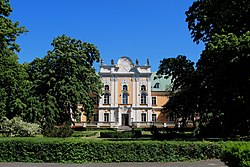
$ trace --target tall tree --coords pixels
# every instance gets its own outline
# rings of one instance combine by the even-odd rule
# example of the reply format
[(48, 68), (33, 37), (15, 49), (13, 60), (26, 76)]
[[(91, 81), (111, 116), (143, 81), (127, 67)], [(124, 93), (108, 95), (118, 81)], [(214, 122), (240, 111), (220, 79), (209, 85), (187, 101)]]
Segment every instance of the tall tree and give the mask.
[(20, 27), (18, 22), (13, 22), (8, 18), (12, 11), (12, 9), (9, 3), (9, 0), (1, 0), (0, 3), (0, 63), (0, 79), (1, 77), (0, 84), (0, 122), (3, 116), (7, 116), (9, 119), (17, 115), (21, 115), (22, 112), (25, 107), (25, 103), (23, 102), (25, 93), (24, 93), (27, 82), (27, 74), (24, 69), (23, 66), (18, 63), (18, 57), (15, 52), (20, 50), (19, 46), (15, 42), (17, 37), (21, 34), (27, 31), (24, 27)]
[[(164, 75), (165, 79), (171, 77), (171, 82), (173, 83), (172, 90), (172, 94), (168, 101), (163, 107), (163, 112), (168, 114), (169, 113), (173, 113), (177, 118), (181, 118), (182, 124), (180, 124), (184, 127), (186, 126), (186, 122), (189, 117), (193, 118), (196, 113), (196, 97), (194, 94), (196, 90), (194, 87), (194, 84), (197, 84), (197, 78), (195, 77), (196, 73), (194, 66), (194, 63), (186, 58), (187, 57), (183, 55), (179, 55), (175, 58), (164, 58), (164, 59), (160, 61), (160, 65), (157, 74), (160, 75)], [(194, 121), (193, 119), (194, 127), (196, 124), (195, 119)]]
[[(160, 67), (164, 67), (168, 66), (169, 74), (178, 75), (177, 79), (173, 80), (174, 84), (180, 87), (179, 91), (172, 96), (164, 108), (168, 110), (173, 110), (181, 116), (185, 118), (187, 114), (197, 113), (199, 117), (198, 124), (198, 133), (209, 135), (224, 135), (225, 137), (238, 134), (243, 135), (250, 135), (250, 120), (249, 85), (250, 76), (248, 71), (250, 66), (250, 32), (250, 20), (249, 16), (250, 3), (245, 0), (239, 1), (233, 0), (229, 1), (221, 0), (196, 0), (186, 13), (187, 17), (188, 26), (194, 41), (198, 43), (201, 41), (205, 42), (206, 47), (196, 65), (196, 69), (191, 73), (185, 73), (184, 69), (188, 69), (187, 64), (180, 62), (174, 65), (169, 61), (162, 61)], [(174, 61), (178, 62), (178, 56)], [(178, 85), (185, 85), (183, 88)], [(165, 72), (160, 69), (159, 72)]]
[(50, 125), (61, 124), (70, 121), (71, 111), (75, 113), (77, 112), (77, 107), (80, 103), (89, 116), (93, 112), (94, 100), (91, 96), (95, 93), (100, 95), (102, 85), (98, 75), (93, 67), (93, 63), (99, 61), (100, 55), (96, 47), (92, 44), (78, 40), (63, 35), (54, 39), (51, 45), (54, 47), (43, 59), (36, 59), (30, 63), (30, 67), (28, 71), (33, 84), (33, 96), (32, 100), (35, 105), (46, 123)]
[(250, 83), (250, 76), (249, 72), (250, 68), (250, 31), (238, 37), (234, 34), (222, 35), (216, 35), (212, 37), (211, 41), (203, 52), (197, 64), (197, 73), (201, 80), (200, 88), (205, 92), (201, 97), (204, 103), (200, 103), (201, 122), (209, 122), (206, 126), (211, 128), (214, 130), (218, 130), (226, 136), (233, 134), (240, 134), (247, 135), (250, 131), (250, 101), (249, 97), (250, 93), (249, 89)]
[(189, 8), (186, 12), (186, 22), (188, 23), (188, 27), (191, 32), (191, 35), (194, 41), (198, 43), (202, 41), (206, 43), (211, 40), (211, 37), (216, 34), (224, 34), (233, 33), (236, 35), (240, 35), (250, 30), (250, 24), (249, 26), (250, 19), (249, 14), (250, 16), (250, 4), (248, 0), (196, 0)]

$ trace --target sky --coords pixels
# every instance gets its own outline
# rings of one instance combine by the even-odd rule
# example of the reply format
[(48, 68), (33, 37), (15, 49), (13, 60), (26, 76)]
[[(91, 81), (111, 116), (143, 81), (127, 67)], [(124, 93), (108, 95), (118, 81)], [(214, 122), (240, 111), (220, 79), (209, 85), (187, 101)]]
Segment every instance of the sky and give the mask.
[[(22, 50), (18, 53), (19, 59), (19, 63), (30, 62), (36, 57), (42, 58), (46, 55), (48, 51), (53, 49), (50, 45), (54, 38), (64, 34), (71, 37), (94, 44), (98, 49), (105, 64), (111, 64), (111, 59), (114, 59), (116, 64), (120, 57), (125, 56), (130, 57), (134, 63), (137, 58), (140, 65), (145, 65), (148, 58), (151, 66), (151, 71), (157, 71), (161, 59), (166, 58), (175, 57), (179, 55), (185, 55), (192, 61), (197, 62), (201, 53), (204, 48), (204, 44), (197, 45), (192, 39), (185, 19), (185, 13), (192, 4), (194, 0), (9, 0), (13, 10), (10, 17), (13, 21), (19, 21), (21, 26), (25, 26), (29, 32), (18, 37), (17, 42), (20, 46)], [(99, 70), (99, 63), (95, 63), (95, 69)]]

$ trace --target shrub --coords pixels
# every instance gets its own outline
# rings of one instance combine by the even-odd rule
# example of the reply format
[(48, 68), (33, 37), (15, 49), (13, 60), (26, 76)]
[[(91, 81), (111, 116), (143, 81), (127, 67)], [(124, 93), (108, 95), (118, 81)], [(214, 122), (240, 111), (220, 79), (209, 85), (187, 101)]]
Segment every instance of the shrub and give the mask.
[(94, 136), (98, 133), (97, 132), (87, 131), (74, 131), (72, 135), (72, 137), (87, 137)]
[(225, 146), (224, 152), (221, 158), (221, 160), (225, 162), (229, 167), (250, 167), (250, 142), (228, 142)]
[(100, 138), (138, 138), (142, 136), (141, 131), (139, 130), (135, 130), (131, 131), (101, 131), (100, 134)]
[(68, 137), (72, 136), (73, 132), (73, 131), (69, 125), (65, 124), (61, 126), (55, 126), (49, 127), (51, 126), (46, 127), (43, 132), (43, 136), (48, 137)]
[(218, 158), (221, 153), (222, 148), (221, 143), (203, 142), (172, 142), (162, 141), (164, 142), (156, 141), (122, 141), (86, 140), (71, 138), (32, 138), (28, 139), (18, 138), (0, 138), (0, 161), (25, 162), (41, 162), (72, 163), (95, 162), (162, 162), (185, 161)]
[(14, 118), (10, 120), (6, 118), (5, 119), (1, 125), (2, 127), (3, 135), (6, 136), (24, 137), (29, 137), (34, 136), (41, 133), (41, 129), (39, 125), (34, 123), (29, 123), (22, 121), (23, 120), (19, 117), (14, 117)]

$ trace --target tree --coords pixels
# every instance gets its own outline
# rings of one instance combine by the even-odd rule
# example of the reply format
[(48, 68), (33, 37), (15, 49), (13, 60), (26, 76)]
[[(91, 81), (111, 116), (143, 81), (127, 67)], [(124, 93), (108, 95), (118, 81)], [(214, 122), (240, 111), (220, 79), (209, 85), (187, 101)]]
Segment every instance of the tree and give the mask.
[(31, 62), (28, 71), (31, 80), (33, 84), (32, 91), (32, 96), (31, 100), (33, 104), (32, 105), (36, 107), (40, 113), (41, 118), (44, 119), (47, 125), (63, 124), (63, 123), (71, 121), (71, 110), (76, 114), (78, 105), (81, 104), (90, 117), (92, 112), (93, 112), (94, 100), (91, 95), (96, 94), (100, 95), (102, 85), (99, 77), (93, 67), (93, 63), (99, 61), (100, 57), (99, 51), (97, 49), (94, 45), (62, 35), (54, 39), (51, 45), (54, 47), (45, 57), (41, 59), (37, 58)]
[(0, 79), (1, 77), (0, 84), (0, 122), (4, 115), (10, 119), (17, 115), (21, 115), (26, 104), (22, 101), (27, 97), (23, 97), (27, 94), (25, 92), (25, 88), (27, 85), (27, 74), (23, 66), (18, 63), (18, 56), (14, 53), (20, 50), (19, 46), (15, 43), (17, 37), (21, 34), (27, 31), (24, 27), (20, 27), (18, 22), (13, 22), (8, 18), (12, 12), (12, 8), (11, 8), (8, 0), (1, 0), (0, 3), (0, 63)]
[(238, 37), (234, 34), (222, 35), (216, 35), (211, 38), (211, 41), (203, 52), (197, 64), (197, 73), (201, 80), (200, 89), (204, 90), (205, 93), (200, 97), (203, 99), (203, 103), (201, 103), (199, 108), (201, 117), (201, 123), (207, 122), (206, 126), (218, 130), (226, 136), (234, 134), (248, 135), (250, 131), (250, 101), (249, 97), (250, 93), (249, 89), (250, 83), (250, 76), (249, 72), (250, 68), (250, 31)]
[[(194, 63), (186, 58), (187, 57), (183, 55), (179, 55), (175, 58), (164, 58), (164, 59), (160, 61), (160, 65), (157, 74), (160, 75), (164, 75), (165, 79), (171, 77), (171, 81), (173, 84), (172, 89), (172, 93), (170, 97), (168, 102), (163, 106), (163, 112), (168, 114), (169, 113), (173, 113), (177, 118), (181, 118), (182, 122), (181, 126), (185, 127), (187, 119), (191, 117), (192, 119), (195, 116), (197, 107), (196, 106), (196, 97), (198, 96), (194, 96), (195, 90), (194, 85), (197, 84), (197, 78), (195, 77), (196, 73), (194, 66)], [(193, 120), (194, 126), (197, 124), (195, 124), (195, 120)]]
[(169, 100), (164, 106), (164, 112), (174, 112), (178, 118), (182, 118), (184, 126), (185, 124), (185, 120), (189, 117), (194, 118), (195, 114), (199, 116), (199, 120), (193, 120), (195, 127), (197, 124), (197, 134), (209, 136), (218, 136), (218, 135), (226, 137), (234, 135), (249, 135), (250, 131), (250, 93), (249, 89), (250, 85), (250, 76), (249, 72), (250, 68), (250, 32), (248, 32), (238, 37), (232, 33), (227, 35), (217, 35), (213, 36), (202, 53), (200, 58), (196, 65), (196, 69), (193, 68), (193, 63), (184, 56), (177, 56), (177, 58), (173, 58), (163, 59), (159, 67), (158, 74), (163, 74), (172, 77), (173, 87), (173, 93)]
[(188, 24), (188, 28), (191, 32), (191, 34), (193, 41), (198, 43), (202, 41), (206, 43), (210, 41), (212, 36), (216, 34), (224, 34), (233, 33), (238, 36), (243, 34), (250, 30), (250, 16), (249, 18), (250, 12), (250, 4), (248, 0), (196, 0), (189, 8), (186, 12), (186, 21)]

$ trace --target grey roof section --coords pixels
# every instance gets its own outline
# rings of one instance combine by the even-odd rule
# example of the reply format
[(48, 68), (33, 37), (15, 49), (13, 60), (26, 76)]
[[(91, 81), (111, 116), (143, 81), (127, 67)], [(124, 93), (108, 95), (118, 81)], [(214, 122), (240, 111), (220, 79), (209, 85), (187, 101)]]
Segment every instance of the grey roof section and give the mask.
[[(160, 76), (156, 75), (156, 72), (152, 72), (151, 77), (151, 84), (152, 86), (151, 91), (171, 91), (172, 85), (171, 81), (171, 77), (167, 78), (167, 79), (163, 77), (165, 76)], [(159, 88), (157, 88), (157, 83), (159, 86)]]

